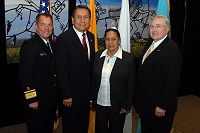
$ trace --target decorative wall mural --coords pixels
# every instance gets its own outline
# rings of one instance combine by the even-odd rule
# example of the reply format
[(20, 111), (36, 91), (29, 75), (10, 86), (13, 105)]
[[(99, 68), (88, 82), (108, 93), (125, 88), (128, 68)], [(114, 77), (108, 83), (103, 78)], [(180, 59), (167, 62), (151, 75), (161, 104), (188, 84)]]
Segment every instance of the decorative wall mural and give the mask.
[[(7, 47), (7, 63), (18, 63), (18, 52), (22, 42), (26, 39), (30, 38), (34, 34), (35, 30), (34, 26), (35, 22), (35, 17), (39, 10), (39, 6), (40, 0), (20, 0), (13, 2), (13, 0), (5, 0), (5, 18), (6, 22), (5, 23)], [(155, 14), (157, 3), (158, 0), (130, 0), (130, 13), (131, 39), (137, 41), (137, 39), (148, 38), (148, 21), (149, 17)], [(120, 15), (121, 7), (121, 0), (95, 0), (96, 8), (96, 13), (98, 38), (103, 38), (104, 32), (107, 28), (113, 27), (118, 27), (118, 23)], [(52, 11), (54, 22), (54, 33), (56, 37), (62, 32), (68, 29), (68, 0), (52, 0)], [(89, 5), (89, 0), (77, 0), (76, 3), (79, 4)], [(99, 39), (99, 40), (101, 44), (101, 39)]]

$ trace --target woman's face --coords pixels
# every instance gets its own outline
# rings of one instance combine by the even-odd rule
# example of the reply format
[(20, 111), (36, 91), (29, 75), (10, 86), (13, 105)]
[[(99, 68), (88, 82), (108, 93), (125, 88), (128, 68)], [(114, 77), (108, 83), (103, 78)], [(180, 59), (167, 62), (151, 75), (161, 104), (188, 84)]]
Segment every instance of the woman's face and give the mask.
[(105, 39), (105, 45), (108, 51), (109, 52), (116, 53), (118, 49), (119, 44), (120, 46), (120, 41), (121, 41), (119, 37), (116, 32), (112, 31), (108, 31), (106, 34)]

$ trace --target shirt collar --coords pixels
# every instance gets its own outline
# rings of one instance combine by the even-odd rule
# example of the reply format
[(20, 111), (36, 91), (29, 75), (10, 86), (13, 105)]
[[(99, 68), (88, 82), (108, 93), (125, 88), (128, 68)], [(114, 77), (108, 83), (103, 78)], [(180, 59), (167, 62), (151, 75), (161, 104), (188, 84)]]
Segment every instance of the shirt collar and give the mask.
[(47, 40), (46, 40), (43, 38), (36, 32), (44, 42), (46, 45), (48, 41), (49, 43), (49, 39)]
[(86, 35), (86, 31), (84, 32), (83, 33), (81, 32), (77, 30), (76, 29), (73, 24), (73, 29), (74, 29), (78, 36), (82, 36), (82, 34), (85, 33)]
[[(117, 57), (121, 59), (122, 59), (122, 50), (120, 46), (119, 46), (118, 50), (113, 56), (113, 57)], [(105, 49), (102, 53), (100, 57), (101, 58), (105, 56), (106, 56), (110, 57), (107, 55), (107, 51), (109, 50)]]
[(154, 48), (158, 46), (167, 36), (167, 35), (160, 40), (156, 42), (153, 41), (154, 45)]
[(48, 41), (49, 43), (49, 40), (46, 40), (42, 38), (42, 39), (45, 43), (46, 45)]

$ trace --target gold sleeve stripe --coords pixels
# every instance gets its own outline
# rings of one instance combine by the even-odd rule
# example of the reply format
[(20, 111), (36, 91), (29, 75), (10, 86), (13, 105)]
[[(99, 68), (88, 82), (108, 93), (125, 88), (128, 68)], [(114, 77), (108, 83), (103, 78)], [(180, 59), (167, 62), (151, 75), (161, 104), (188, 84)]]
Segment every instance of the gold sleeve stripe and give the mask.
[(29, 90), (24, 92), (26, 95), (26, 93), (30, 93), (35, 91), (35, 89), (31, 90)]
[(35, 89), (31, 90), (24, 92), (26, 99), (30, 99), (36, 97), (37, 95)]

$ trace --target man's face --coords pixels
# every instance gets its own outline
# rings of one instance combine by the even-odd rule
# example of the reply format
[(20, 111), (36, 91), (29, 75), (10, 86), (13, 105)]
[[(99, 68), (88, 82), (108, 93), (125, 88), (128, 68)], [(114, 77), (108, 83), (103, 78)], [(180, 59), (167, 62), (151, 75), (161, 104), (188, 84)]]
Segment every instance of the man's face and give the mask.
[(74, 25), (75, 29), (79, 31), (80, 32), (85, 32), (88, 28), (90, 24), (90, 17), (89, 13), (87, 9), (77, 9), (74, 15), (74, 19), (72, 16), (72, 24)]
[(169, 30), (170, 29), (167, 29), (164, 25), (164, 20), (161, 18), (157, 18), (153, 20), (150, 25), (150, 37), (156, 42), (160, 40), (168, 34)]
[(53, 28), (53, 24), (51, 18), (49, 17), (44, 16), (40, 16), (38, 24), (35, 25), (36, 30), (37, 34), (43, 38), (43, 39), (47, 40), (52, 33)]

